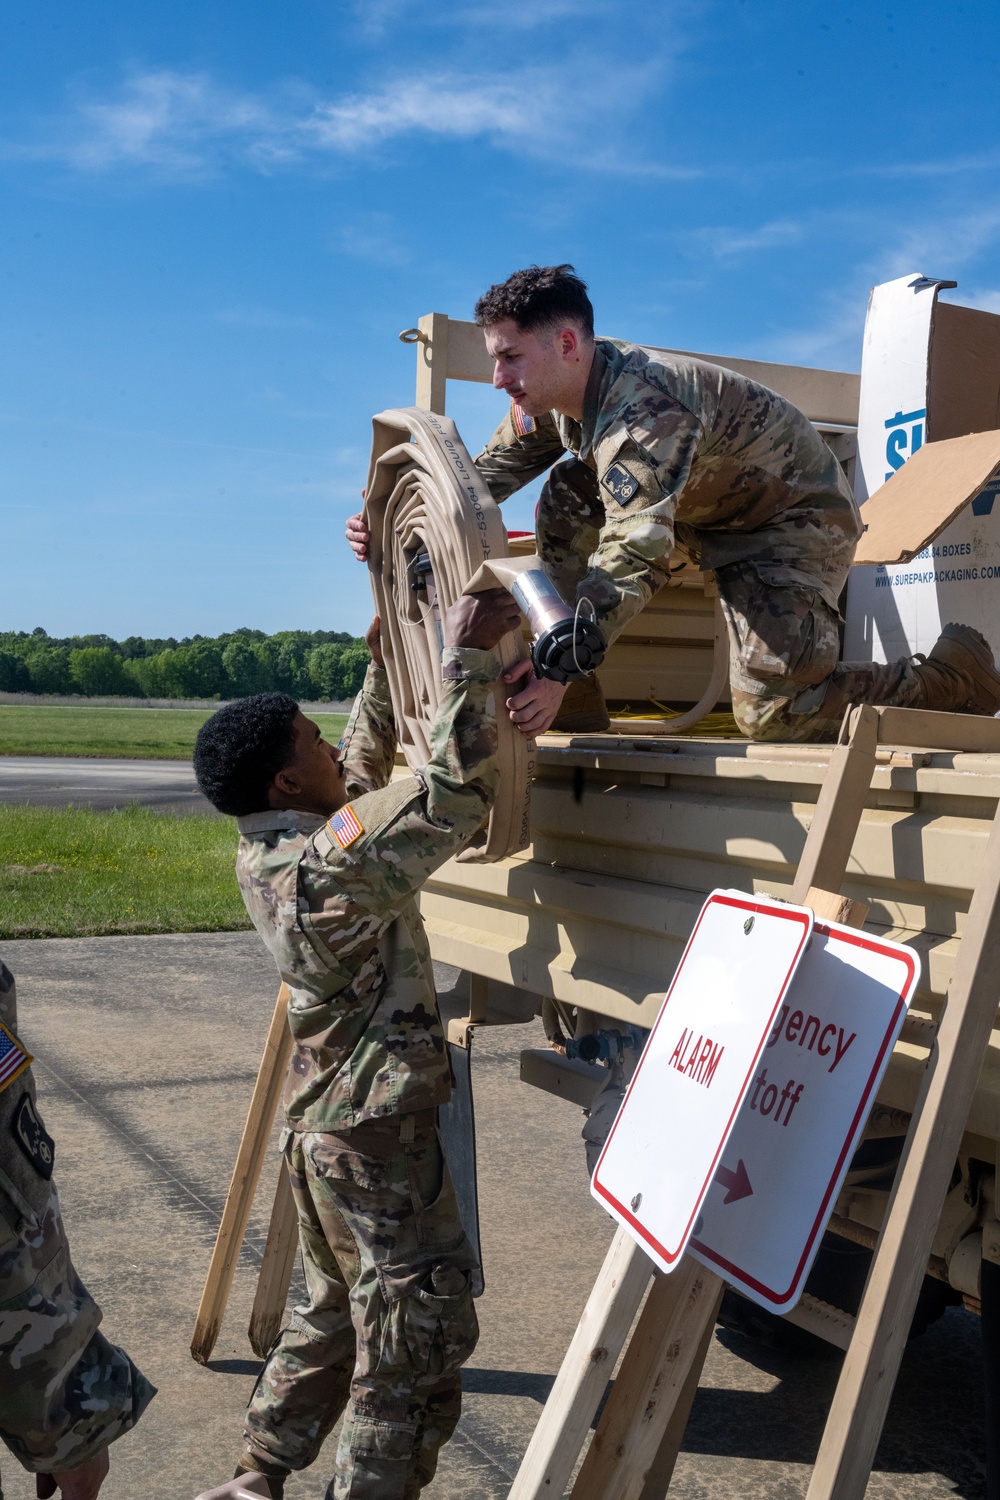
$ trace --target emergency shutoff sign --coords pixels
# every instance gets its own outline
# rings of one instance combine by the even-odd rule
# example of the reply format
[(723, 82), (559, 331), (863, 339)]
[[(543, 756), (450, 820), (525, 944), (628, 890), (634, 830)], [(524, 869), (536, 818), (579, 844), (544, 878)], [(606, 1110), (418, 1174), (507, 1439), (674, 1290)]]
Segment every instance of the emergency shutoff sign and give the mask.
[(592, 1193), (629, 1229), (666, 1271), (673, 1268), (683, 1253), (699, 1212), (720, 1165), (723, 1151), (814, 925), (811, 910), (734, 891), (716, 891), (709, 897), (698, 918), (593, 1176)]
[(592, 1191), (665, 1270), (672, 1270), (686, 1249), (753, 1299), (778, 1312), (788, 1311), (797, 1301), (870, 1110), (917, 980), (918, 964), (911, 949), (834, 923), (815, 923), (809, 910), (721, 890), (712, 894), (699, 917), (595, 1173)]

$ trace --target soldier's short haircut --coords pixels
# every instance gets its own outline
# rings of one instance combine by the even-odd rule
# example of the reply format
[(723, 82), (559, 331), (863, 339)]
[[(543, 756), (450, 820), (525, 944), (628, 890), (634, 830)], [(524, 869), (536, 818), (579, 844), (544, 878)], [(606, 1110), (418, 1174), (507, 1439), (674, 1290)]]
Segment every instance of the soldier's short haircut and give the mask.
[(508, 319), (513, 320), (521, 331), (527, 332), (569, 321), (578, 324), (589, 338), (594, 336), (593, 308), (587, 293), (586, 283), (576, 275), (572, 264), (543, 267), (535, 265), (515, 272), (504, 282), (492, 285), (478, 300), (475, 306), (475, 321), (481, 327), (489, 327)]
[(244, 698), (223, 707), (204, 724), (198, 734), (193, 757), (196, 780), (202, 792), (220, 812), (235, 816), (244, 816), (267, 810), (269, 789), (276, 775), (290, 763), (294, 754), (294, 720), (300, 706), (288, 694), (269, 691)]

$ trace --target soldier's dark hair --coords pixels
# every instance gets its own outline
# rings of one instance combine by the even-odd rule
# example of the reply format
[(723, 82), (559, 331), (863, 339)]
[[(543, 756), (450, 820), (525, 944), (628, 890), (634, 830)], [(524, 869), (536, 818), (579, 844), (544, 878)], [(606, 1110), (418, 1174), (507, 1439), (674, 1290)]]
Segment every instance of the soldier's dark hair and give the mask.
[(521, 331), (527, 332), (569, 321), (579, 324), (585, 335), (592, 338), (594, 334), (593, 308), (587, 293), (586, 283), (576, 275), (571, 264), (543, 267), (535, 265), (515, 272), (504, 282), (492, 285), (478, 300), (475, 306), (475, 321), (481, 327), (488, 327), (508, 319), (513, 320)]
[(193, 757), (196, 780), (202, 792), (219, 811), (234, 816), (244, 816), (267, 810), (269, 789), (275, 777), (293, 758), (295, 737), (293, 724), (299, 706), (288, 694), (269, 692), (251, 696), (226, 705), (207, 720), (198, 733)]

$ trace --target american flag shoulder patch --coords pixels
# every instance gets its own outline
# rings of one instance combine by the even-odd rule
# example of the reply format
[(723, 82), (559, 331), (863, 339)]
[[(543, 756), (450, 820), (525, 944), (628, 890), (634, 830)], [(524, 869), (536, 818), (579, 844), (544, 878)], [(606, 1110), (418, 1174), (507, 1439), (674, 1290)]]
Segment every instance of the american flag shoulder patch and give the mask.
[(342, 809), (329, 821), (328, 826), (334, 838), (342, 849), (346, 849), (358, 839), (364, 833), (364, 829), (352, 808), (348, 805)]
[(23, 1048), (18, 1040), (6, 1026), (0, 1023), (0, 1093), (27, 1069), (33, 1060), (32, 1056)]
[(518, 435), (524, 436), (536, 431), (536, 425), (535, 420), (516, 404), (512, 402), (511, 409), (511, 416), (513, 425)]

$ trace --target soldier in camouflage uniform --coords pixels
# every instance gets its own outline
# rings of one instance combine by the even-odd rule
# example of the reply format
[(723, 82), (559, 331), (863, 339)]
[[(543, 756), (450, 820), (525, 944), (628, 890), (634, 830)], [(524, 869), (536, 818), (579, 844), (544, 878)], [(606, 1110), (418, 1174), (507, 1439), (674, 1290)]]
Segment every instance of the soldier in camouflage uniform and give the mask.
[[(1000, 680), (989, 644), (967, 625), (948, 625), (927, 660), (903, 658), (889, 664), (839, 663), (840, 600), (862, 528), (859, 511), (837, 459), (804, 415), (778, 394), (732, 371), (688, 357), (670, 357), (613, 339), (594, 340), (592, 308), (583, 282), (565, 265), (521, 270), (480, 297), (475, 313), (496, 364), (494, 383), (513, 398), (509, 414), (474, 462), (498, 502), (551, 468), (538, 505), (536, 527), (538, 553), (564, 600), (590, 602), (608, 645), (667, 580), (674, 545), (703, 569), (714, 571), (730, 636), (733, 713), (750, 738), (780, 740), (826, 739), (835, 736), (847, 706), (858, 702), (994, 714), (1000, 706)], [(532, 677), (508, 702), (512, 718), (524, 732), (607, 729), (609, 720), (597, 682), (564, 686)], [(360, 515), (348, 521), (347, 540), (361, 559), (367, 554), (367, 532)], [(527, 662), (504, 674), (511, 683), (531, 672)]]
[(450, 1098), (451, 1082), (428, 946), (414, 897), (427, 877), (473, 837), (489, 812), (499, 778), (491, 690), (501, 671), (492, 647), (519, 622), (517, 607), (504, 590), (459, 601), (448, 617), (442, 666), (445, 689), (433, 728), (431, 760), (419, 776), (390, 782), (396, 746), (387, 675), (374, 658), (339, 750), (324, 745), (318, 729), (283, 694), (262, 694), (221, 710), (199, 734), (194, 763), (201, 787), (220, 810), (238, 815), (237, 873), (248, 911), (288, 987), (293, 1052), (285, 1098), (284, 1151), (297, 1208), (308, 1301), (297, 1308), (269, 1358), (250, 1404), (239, 1472), (262, 1471), (278, 1496), (288, 1471), (310, 1465), (346, 1405), (329, 1500), (411, 1500), (433, 1478), (439, 1446), (452, 1434), (460, 1412), (460, 1367), (474, 1347), (478, 1330), (468, 1279), (477, 1262), (462, 1227), (435, 1126), (436, 1108)]
[(97, 1495), (108, 1469), (107, 1447), (136, 1423), (155, 1392), (122, 1350), (111, 1344), (99, 1330), (102, 1314), (72, 1266), (53, 1175), (54, 1146), (38, 1113), (30, 1057), (17, 1036), (16, 988), (10, 971), (0, 962), (0, 1243), (0, 1436), (28, 1472), (51, 1476), (67, 1500), (88, 1500)]
[[(590, 600), (608, 645), (667, 580), (674, 545), (715, 576), (730, 635), (733, 712), (744, 733), (755, 739), (800, 740), (834, 737), (847, 706), (859, 702), (993, 713), (1000, 707), (1000, 677), (985, 639), (967, 626), (949, 626), (926, 662), (906, 658), (884, 665), (839, 663), (839, 603), (863, 523), (839, 463), (806, 417), (782, 397), (739, 374), (692, 358), (664, 356), (620, 341), (593, 338), (593, 312), (584, 285), (566, 266), (519, 271), (479, 299), (475, 313), (497, 365), (493, 383), (512, 395), (511, 411), (475, 462), (498, 502), (551, 467), (537, 512), (538, 553), (565, 600)], [(511, 700), (512, 716), (529, 733), (544, 729), (561, 705), (558, 684), (535, 684)]]

